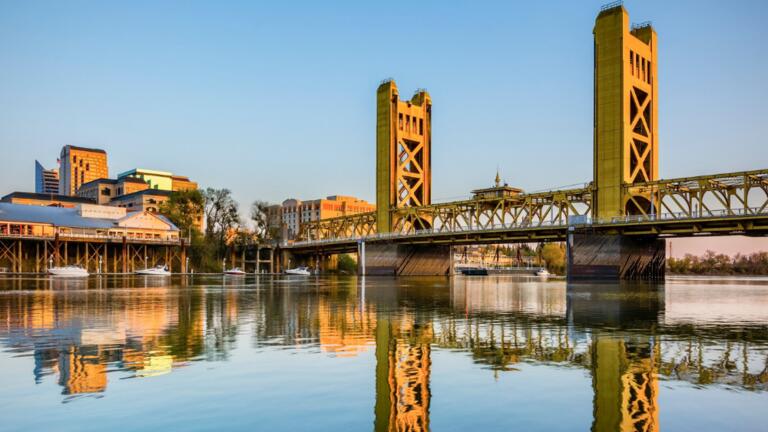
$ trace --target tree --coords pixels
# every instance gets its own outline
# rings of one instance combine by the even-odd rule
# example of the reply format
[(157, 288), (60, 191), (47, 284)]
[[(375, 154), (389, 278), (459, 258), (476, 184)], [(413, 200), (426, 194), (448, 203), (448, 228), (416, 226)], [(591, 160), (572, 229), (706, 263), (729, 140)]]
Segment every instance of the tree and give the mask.
[(160, 205), (159, 211), (175, 224), (181, 230), (183, 235), (187, 235), (191, 236), (193, 230), (199, 231), (198, 222), (202, 216), (205, 205), (205, 199), (200, 190), (190, 190), (176, 191), (172, 192), (168, 200)]
[(551, 243), (546, 243), (541, 246), (540, 255), (545, 263), (548, 270), (553, 273), (559, 274), (563, 274), (565, 269), (565, 250), (563, 244)]
[(219, 189), (207, 188), (203, 193), (205, 200), (205, 220), (206, 224), (205, 231), (206, 236), (210, 239), (215, 238), (223, 243), (228, 231), (238, 226), (240, 221), (237, 203), (233, 200), (230, 189)]
[(257, 200), (252, 203), (250, 217), (254, 224), (254, 231), (258, 239), (264, 239), (269, 237), (268, 227), (269, 229), (268, 210), (270, 204), (264, 201)]
[(338, 269), (340, 273), (345, 274), (355, 274), (357, 271), (357, 264), (356, 260), (352, 258), (349, 254), (342, 254), (338, 256)]

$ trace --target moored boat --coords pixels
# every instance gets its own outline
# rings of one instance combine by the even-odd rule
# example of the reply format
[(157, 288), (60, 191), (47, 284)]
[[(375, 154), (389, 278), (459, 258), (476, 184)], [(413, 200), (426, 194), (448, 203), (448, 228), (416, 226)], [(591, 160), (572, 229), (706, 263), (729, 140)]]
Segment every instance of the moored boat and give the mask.
[(307, 267), (299, 267), (292, 269), (288, 269), (284, 272), (289, 275), (296, 275), (307, 276), (311, 275), (311, 273)]
[(74, 266), (52, 267), (48, 269), (48, 273), (53, 276), (62, 277), (88, 277), (89, 275), (88, 271), (82, 267), (72, 265)]
[(485, 276), (489, 274), (487, 268), (481, 267), (468, 267), (470, 268), (465, 268), (461, 269), (461, 273), (464, 275), (473, 276)]
[(169, 276), (172, 274), (169, 270), (167, 265), (159, 265), (153, 268), (148, 268), (135, 271), (135, 274), (141, 275), (156, 276)]
[(535, 272), (535, 275), (541, 277), (547, 277), (551, 275), (545, 268), (541, 268)]
[(225, 275), (236, 276), (243, 276), (247, 273), (241, 269), (237, 267), (234, 268), (225, 270), (224, 273)]

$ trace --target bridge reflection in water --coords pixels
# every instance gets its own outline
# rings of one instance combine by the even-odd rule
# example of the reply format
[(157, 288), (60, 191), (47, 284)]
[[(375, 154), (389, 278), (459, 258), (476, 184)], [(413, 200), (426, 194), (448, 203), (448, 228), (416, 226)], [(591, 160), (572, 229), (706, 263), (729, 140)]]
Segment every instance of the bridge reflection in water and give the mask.
[[(768, 366), (765, 355), (768, 344), (768, 316), (753, 316), (753, 322), (722, 325), (723, 320), (709, 322), (706, 309), (697, 320), (697, 306), (656, 286), (571, 286), (567, 295), (564, 283), (517, 282), (501, 277), (475, 278), (360, 279), (324, 279), (298, 284), (277, 278), (260, 278), (244, 283), (219, 278), (173, 279), (173, 285), (165, 288), (138, 278), (107, 278), (85, 282), (38, 279), (0, 279), (0, 350), (33, 355), (30, 370), (38, 383), (55, 374), (66, 402), (78, 397), (104, 395), (110, 376), (149, 378), (203, 361), (228, 361), (234, 350), (246, 348), (266, 349), (283, 348), (341, 358), (374, 355), (375, 402), (372, 408), (374, 431), (421, 431), (430, 429), (432, 354), (438, 351), (466, 356), (493, 375), (518, 372), (520, 364), (583, 369), (592, 379), (593, 430), (653, 431), (659, 429), (659, 380), (686, 381), (698, 386), (719, 385), (748, 390), (768, 391)], [(238, 347), (239, 334), (252, 338), (252, 347)]]

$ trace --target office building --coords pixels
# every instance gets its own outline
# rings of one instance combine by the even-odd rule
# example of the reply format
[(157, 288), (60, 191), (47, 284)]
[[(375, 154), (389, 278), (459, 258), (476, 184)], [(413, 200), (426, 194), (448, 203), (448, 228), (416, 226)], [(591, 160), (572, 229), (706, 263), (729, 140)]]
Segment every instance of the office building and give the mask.
[(59, 193), (65, 195), (74, 196), (80, 186), (86, 183), (97, 179), (109, 177), (107, 162), (107, 155), (105, 151), (100, 149), (92, 149), (67, 145), (62, 148), (60, 156), (59, 181)]
[(36, 160), (35, 163), (35, 193), (59, 194), (59, 174), (58, 169), (45, 169), (41, 163)]
[(147, 183), (150, 189), (170, 191), (192, 190), (197, 189), (197, 183), (190, 181), (188, 177), (176, 175), (170, 172), (151, 170), (140, 168), (136, 168), (119, 174), (117, 179), (130, 178), (139, 179)]
[(268, 210), (268, 225), (271, 230), (279, 229), (281, 237), (287, 240), (294, 239), (299, 234), (301, 223), (360, 213), (376, 211), (376, 206), (361, 199), (349, 196), (336, 195), (321, 199), (303, 201), (295, 199), (287, 199), (280, 205), (271, 206)]

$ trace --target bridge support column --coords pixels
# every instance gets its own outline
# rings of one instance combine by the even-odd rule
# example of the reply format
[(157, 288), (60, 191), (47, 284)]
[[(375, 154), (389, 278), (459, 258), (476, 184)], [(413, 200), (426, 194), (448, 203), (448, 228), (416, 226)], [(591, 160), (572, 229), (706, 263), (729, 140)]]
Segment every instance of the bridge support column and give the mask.
[(359, 263), (360, 269), (359, 275), (413, 276), (418, 275), (451, 275), (452, 261), (451, 247), (446, 245), (406, 245), (375, 243), (365, 243), (361, 248)]
[(579, 233), (569, 232), (567, 246), (568, 281), (634, 280), (653, 281), (663, 281), (665, 276), (665, 240), (654, 237), (649, 237)]

